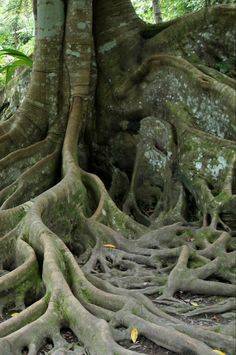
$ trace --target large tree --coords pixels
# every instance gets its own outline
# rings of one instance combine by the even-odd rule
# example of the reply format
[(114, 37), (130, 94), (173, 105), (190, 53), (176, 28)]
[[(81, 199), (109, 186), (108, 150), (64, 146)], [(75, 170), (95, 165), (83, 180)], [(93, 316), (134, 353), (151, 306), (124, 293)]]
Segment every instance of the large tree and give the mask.
[[(3, 312), (8, 308), (21, 310), (17, 316), (0, 323), (0, 353), (5, 355), (18, 354), (26, 347), (30, 355), (35, 354), (43, 343), (49, 339), (57, 349), (65, 346), (59, 330), (67, 325), (76, 334), (81, 345), (75, 352), (86, 351), (91, 354), (136, 354), (134, 350), (125, 349), (118, 343), (130, 337), (131, 328), (136, 327), (141, 335), (155, 343), (180, 354), (214, 355), (213, 348), (234, 354), (234, 325), (229, 312), (224, 325), (208, 327), (190, 325), (188, 317), (202, 314), (228, 312), (234, 308), (236, 207), (235, 84), (233, 78), (235, 7), (230, 5), (210, 8), (167, 23), (147, 25), (137, 17), (129, 0), (35, 0), (36, 40), (33, 70), (27, 95), (17, 111), (8, 120), (2, 120), (0, 126), (0, 264), (1, 268), (0, 289), (0, 305)], [(192, 306), (180, 302), (174, 297), (178, 291), (215, 296), (215, 304), (193, 310)]]

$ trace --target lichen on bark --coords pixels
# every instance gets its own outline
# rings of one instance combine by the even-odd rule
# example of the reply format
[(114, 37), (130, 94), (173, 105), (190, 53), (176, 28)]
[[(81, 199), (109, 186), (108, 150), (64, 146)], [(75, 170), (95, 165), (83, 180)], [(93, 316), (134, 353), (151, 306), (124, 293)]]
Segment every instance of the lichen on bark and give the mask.
[[(233, 355), (235, 350), (234, 326), (231, 312), (235, 307), (235, 249), (236, 211), (235, 83), (234, 79), (217, 72), (217, 60), (225, 60), (233, 64), (232, 33), (235, 6), (223, 6), (213, 7), (171, 22), (149, 26), (138, 19), (129, 0), (97, 0), (93, 2), (86, 0), (49, 1), (38, 0), (36, 42), (34, 64), (28, 91), (18, 110), (9, 117), (10, 110), (0, 123), (0, 309), (5, 318), (0, 324), (0, 352), (5, 355), (19, 354), (24, 351), (35, 355), (46, 341), (54, 345), (51, 354), (65, 353), (114, 354), (138, 354), (135, 350), (124, 348), (121, 344), (129, 339), (132, 328), (136, 327), (140, 335), (169, 350), (181, 354), (214, 355), (213, 348)], [(189, 317), (220, 313), (226, 326), (190, 324)], [(208, 305), (198, 308), (177, 298), (179, 292), (204, 295), (210, 300)], [(62, 327), (69, 327), (77, 337), (78, 341), (73, 350), (69, 349), (61, 332)], [(219, 56), (216, 57), (215, 43), (221, 43)], [(16, 318), (7, 316), (13, 309), (18, 311)]]

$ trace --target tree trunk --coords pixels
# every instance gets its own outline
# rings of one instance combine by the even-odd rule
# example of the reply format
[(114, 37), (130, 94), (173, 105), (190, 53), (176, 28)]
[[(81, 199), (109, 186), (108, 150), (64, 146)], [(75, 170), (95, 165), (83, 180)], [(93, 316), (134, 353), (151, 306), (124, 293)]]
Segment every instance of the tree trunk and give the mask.
[(158, 23), (162, 22), (162, 17), (160, 4), (160, 0), (153, 0), (153, 9), (156, 23)]
[[(48, 342), (53, 347), (52, 354), (64, 353), (69, 354), (137, 354), (129, 339), (133, 328), (137, 328), (140, 340), (146, 338), (157, 346), (181, 354), (214, 355), (213, 349), (220, 349), (228, 354), (234, 354), (233, 319), (229, 313), (234, 307), (233, 297), (236, 291), (234, 272), (235, 266), (236, 195), (235, 96), (235, 82), (233, 78), (233, 26), (235, 19), (235, 6), (220, 6), (203, 11), (172, 22), (158, 25), (148, 25), (139, 20), (128, 0), (97, 0), (93, 3), (89, 0), (38, 0), (36, 14), (36, 43), (33, 69), (27, 94), (18, 110), (7, 120), (0, 122), (0, 306), (3, 321), (0, 325), (0, 353), (6, 355), (25, 353), (35, 354)], [(207, 326), (189, 324), (189, 317), (228, 312), (224, 327), (213, 321)], [(197, 307), (182, 300), (190, 294), (212, 296), (204, 307)], [(65, 327), (77, 337), (72, 350), (66, 342), (62, 332)]]

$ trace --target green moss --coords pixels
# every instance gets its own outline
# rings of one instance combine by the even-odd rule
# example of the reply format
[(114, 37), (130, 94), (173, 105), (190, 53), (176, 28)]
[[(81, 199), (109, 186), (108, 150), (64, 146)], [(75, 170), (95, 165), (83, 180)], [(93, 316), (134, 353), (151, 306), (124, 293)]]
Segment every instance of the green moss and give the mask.
[(197, 231), (194, 238), (195, 240), (195, 245), (201, 247), (203, 244), (204, 240), (206, 240), (211, 243), (212, 243), (218, 238), (218, 234), (214, 232), (214, 231), (210, 228), (205, 227), (207, 228), (202, 228)]
[(92, 294), (91, 290), (88, 289), (90, 288), (82, 288), (82, 295), (84, 300), (88, 303), (92, 303), (94, 299), (93, 292)]
[(40, 277), (38, 267), (36, 263), (35, 265), (31, 267), (30, 271), (25, 275), (23, 277), (23, 281), (22, 278), (19, 279), (19, 283), (13, 287), (17, 290), (17, 294), (22, 295), (23, 295), (30, 289), (36, 293), (36, 294), (40, 294), (42, 290), (42, 281)]

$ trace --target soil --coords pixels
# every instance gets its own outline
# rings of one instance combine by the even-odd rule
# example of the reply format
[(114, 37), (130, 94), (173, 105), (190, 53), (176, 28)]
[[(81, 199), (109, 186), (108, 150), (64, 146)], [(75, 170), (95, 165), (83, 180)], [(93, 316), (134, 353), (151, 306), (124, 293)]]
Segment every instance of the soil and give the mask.
[(144, 337), (140, 337), (140, 338), (135, 344), (130, 341), (127, 341), (119, 342), (119, 344), (128, 349), (131, 350), (135, 351), (139, 353), (142, 353), (150, 355), (172, 355), (177, 354), (177, 353), (167, 350), (157, 345)]
[[(134, 344), (131, 340), (124, 340), (119, 342), (120, 345), (127, 349), (142, 353), (149, 355), (173, 355), (178, 353), (162, 348), (141, 335)], [(230, 320), (223, 315), (217, 314), (205, 314), (200, 316), (190, 317), (189, 318), (180, 313), (178, 318), (192, 325), (212, 326), (226, 323)], [(218, 297), (216, 302), (215, 297), (209, 297), (198, 295), (193, 295), (187, 292), (178, 291), (175, 296), (176, 300), (181, 301), (180, 305), (186, 304), (195, 307), (210, 305), (220, 301)], [(62, 328), (61, 331), (62, 336), (68, 344), (68, 354), (89, 355), (86, 351), (76, 350), (76, 347), (82, 349), (77, 337), (70, 328)], [(0, 322), (9, 319), (12, 315), (16, 316), (21, 310), (12, 309), (8, 308), (3, 311), (3, 314), (0, 318)], [(53, 344), (48, 338), (45, 344), (40, 349), (36, 355), (47, 355), (53, 348)], [(28, 355), (28, 349), (23, 349), (21, 355)], [(161, 302), (158, 306), (161, 308), (165, 306), (165, 302), (164, 301), (162, 306)], [(67, 352), (59, 352), (58, 355), (67, 354)], [(152, 301), (156, 301), (152, 297)]]
[[(169, 351), (155, 344), (149, 340), (144, 337), (140, 337), (140, 338), (136, 343), (132, 343), (132, 342), (127, 340), (125, 341), (119, 342), (120, 345), (127, 349), (135, 351), (139, 353), (142, 353), (150, 355), (172, 355), (176, 354), (176, 353)], [(73, 346), (74, 345), (78, 343), (78, 339), (70, 329), (66, 329), (65, 331), (61, 332), (62, 335), (65, 340)], [(40, 350), (37, 355), (45, 355), (53, 348), (51, 344), (45, 344)], [(87, 351), (86, 353), (85, 351), (83, 355), (87, 355)], [(26, 355), (27, 355), (27, 352), (21, 354)], [(69, 350), (73, 350), (72, 346)], [(76, 352), (75, 350), (75, 354), (77, 354)]]

